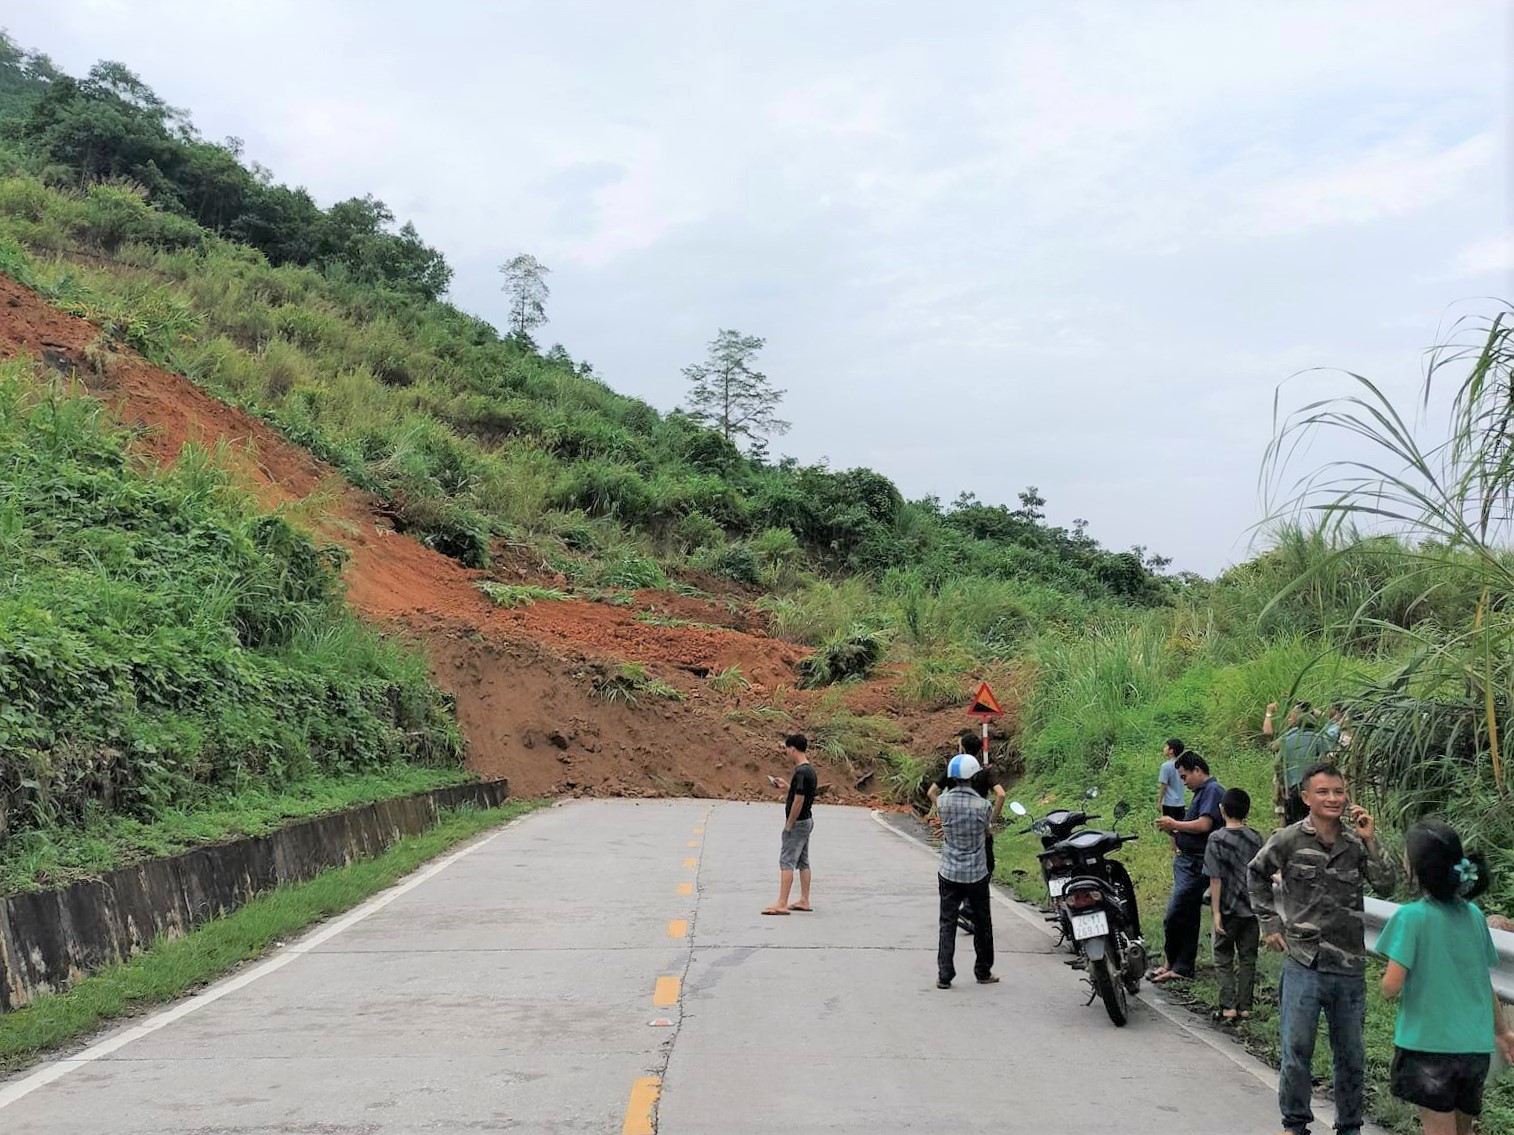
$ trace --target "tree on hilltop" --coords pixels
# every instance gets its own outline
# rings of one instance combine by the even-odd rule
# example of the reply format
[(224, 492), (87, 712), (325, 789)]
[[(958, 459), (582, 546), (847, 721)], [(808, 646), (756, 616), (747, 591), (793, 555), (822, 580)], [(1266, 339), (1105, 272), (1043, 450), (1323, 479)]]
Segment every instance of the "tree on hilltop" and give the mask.
[(687, 367), (681, 372), (692, 385), (690, 397), (691, 416), (719, 430), (725, 439), (733, 442), (737, 436), (748, 438), (755, 453), (765, 452), (767, 437), (787, 433), (791, 423), (777, 418), (774, 411), (786, 392), (772, 387), (766, 375), (755, 369), (756, 354), (766, 345), (763, 337), (743, 335), (737, 331), (722, 329), (709, 344), (707, 360)]
[(506, 281), (502, 288), (510, 298), (509, 323), (511, 334), (528, 340), (532, 330), (546, 323), (545, 302), (551, 295), (545, 278), (551, 271), (531, 254), (521, 253), (498, 267)]

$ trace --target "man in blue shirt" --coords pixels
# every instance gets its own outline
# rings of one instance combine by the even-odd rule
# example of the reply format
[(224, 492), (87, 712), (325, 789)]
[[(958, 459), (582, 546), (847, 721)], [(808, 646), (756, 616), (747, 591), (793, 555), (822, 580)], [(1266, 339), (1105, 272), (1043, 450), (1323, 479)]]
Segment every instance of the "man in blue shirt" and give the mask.
[(1173, 835), (1176, 848), (1173, 864), (1174, 885), (1164, 921), (1166, 964), (1153, 972), (1149, 978), (1156, 983), (1194, 977), (1202, 917), (1208, 882), (1203, 872), (1204, 856), (1209, 834), (1224, 825), (1220, 806), (1226, 789), (1211, 775), (1206, 760), (1189, 750), (1174, 762), (1183, 782), (1192, 795), (1182, 821), (1164, 815), (1157, 820), (1158, 829)]

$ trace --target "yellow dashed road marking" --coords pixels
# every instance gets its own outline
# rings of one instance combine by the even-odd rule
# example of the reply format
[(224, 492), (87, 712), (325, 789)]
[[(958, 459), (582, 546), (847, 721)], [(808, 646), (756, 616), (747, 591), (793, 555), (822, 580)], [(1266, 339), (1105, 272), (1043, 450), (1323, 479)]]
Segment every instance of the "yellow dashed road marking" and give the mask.
[(677, 939), (686, 938), (690, 924), (687, 920), (677, 919), (669, 922), (668, 927), (668, 933), (669, 937)]
[(698, 859), (693, 857), (684, 859), (684, 866), (687, 868), (695, 868), (698, 864)]
[(676, 1005), (678, 1001), (681, 987), (681, 979), (675, 976), (660, 976), (657, 980), (654, 990), (653, 1002), (654, 1006), (662, 1007)]
[(704, 827), (698, 827), (693, 830), (693, 834), (697, 836), (702, 836), (704, 833)]
[(660, 1094), (660, 1077), (644, 1077), (636, 1079), (633, 1083), (622, 1127), (622, 1135), (654, 1135), (653, 1113)]
[(678, 885), (678, 893), (682, 896), (688, 896), (693, 894), (693, 884), (689, 883), (683, 883)]
[(690, 840), (687, 845), (690, 848), (697, 848), (700, 846), (700, 842), (697, 840)]

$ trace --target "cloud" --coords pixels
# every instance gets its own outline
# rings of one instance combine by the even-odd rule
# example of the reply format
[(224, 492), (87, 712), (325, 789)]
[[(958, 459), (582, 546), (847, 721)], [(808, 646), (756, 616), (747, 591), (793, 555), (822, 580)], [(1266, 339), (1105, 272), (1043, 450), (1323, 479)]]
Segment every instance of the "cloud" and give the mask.
[(1503, 278), (1502, 282), (1507, 285), (1514, 274), (1514, 235), (1500, 234), (1474, 241), (1464, 246), (1454, 257), (1449, 272), (1452, 278), (1475, 276), (1497, 275)]

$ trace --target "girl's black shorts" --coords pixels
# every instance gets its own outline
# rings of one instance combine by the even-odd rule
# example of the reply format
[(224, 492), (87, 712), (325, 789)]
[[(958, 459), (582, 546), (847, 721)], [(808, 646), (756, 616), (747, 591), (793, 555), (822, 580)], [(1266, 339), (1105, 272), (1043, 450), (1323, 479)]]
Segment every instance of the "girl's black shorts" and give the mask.
[(1457, 1112), (1470, 1116), (1481, 1115), (1484, 1089), (1490, 1066), (1490, 1055), (1486, 1053), (1462, 1054), (1431, 1053), (1395, 1048), (1390, 1075), (1390, 1089), (1393, 1096), (1431, 1111), (1444, 1113)]

